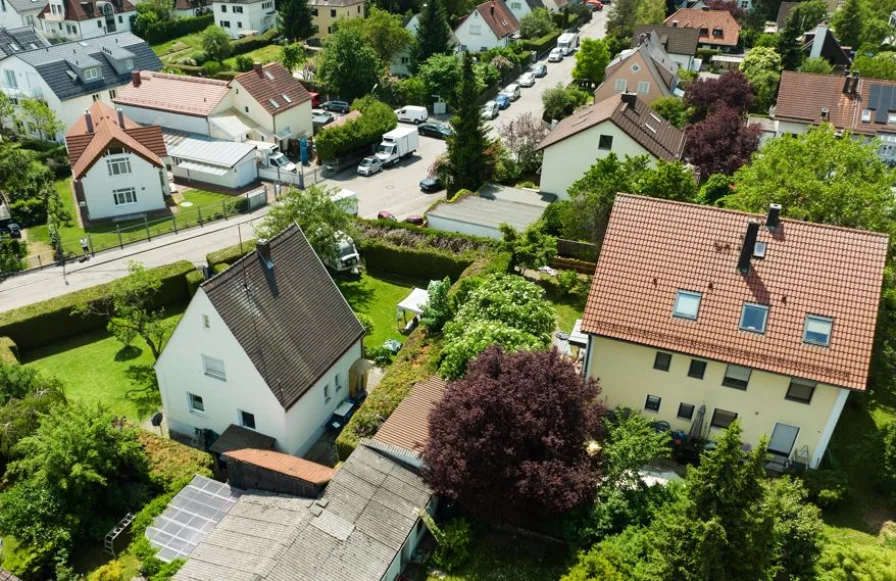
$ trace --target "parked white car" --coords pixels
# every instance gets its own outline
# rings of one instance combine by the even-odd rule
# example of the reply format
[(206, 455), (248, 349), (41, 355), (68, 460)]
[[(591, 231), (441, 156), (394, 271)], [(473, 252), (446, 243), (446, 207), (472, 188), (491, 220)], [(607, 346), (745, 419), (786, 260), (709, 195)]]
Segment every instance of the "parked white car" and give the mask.
[(498, 117), (499, 112), (499, 108), (498, 104), (494, 101), (489, 101), (481, 108), (481, 115), (482, 119), (488, 120), (492, 120)]
[(518, 85), (521, 87), (530, 87), (534, 86), (535, 82), (535, 76), (531, 73), (527, 72), (520, 76), (518, 80)]
[(564, 57), (563, 50), (559, 48), (555, 48), (551, 50), (548, 58), (548, 62), (558, 62), (562, 61), (563, 57)]
[(368, 156), (361, 161), (357, 169), (357, 173), (361, 175), (368, 176), (375, 174), (382, 170), (383, 166), (379, 158), (375, 156)]

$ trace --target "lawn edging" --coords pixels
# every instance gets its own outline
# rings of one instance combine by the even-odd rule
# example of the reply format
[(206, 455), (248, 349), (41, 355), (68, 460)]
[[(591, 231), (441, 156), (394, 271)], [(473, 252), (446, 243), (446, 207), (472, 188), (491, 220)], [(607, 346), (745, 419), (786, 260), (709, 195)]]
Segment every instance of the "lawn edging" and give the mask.
[[(9, 337), (22, 351), (43, 346), (105, 327), (107, 323), (106, 317), (91, 315), (82, 316), (74, 312), (77, 308), (89, 303), (97, 303), (106, 299), (113, 281), (8, 311), (0, 313), (0, 337)], [(196, 268), (189, 261), (179, 261), (168, 265), (147, 269), (160, 277), (162, 285), (155, 298), (153, 307), (163, 307), (188, 301), (189, 297), (185, 277)]]
[[(436, 373), (440, 357), (441, 337), (428, 335), (422, 326), (418, 326), (409, 336), (383, 378), (351, 418), (336, 440), (335, 444), (339, 458), (344, 461), (359, 444), (361, 438), (373, 435), (406, 396), (414, 384), (424, 380)], [(452, 290), (464, 279), (488, 274), (507, 272), (510, 267), (511, 258), (508, 252), (500, 252), (490, 257), (482, 257), (474, 261), (461, 272)]]

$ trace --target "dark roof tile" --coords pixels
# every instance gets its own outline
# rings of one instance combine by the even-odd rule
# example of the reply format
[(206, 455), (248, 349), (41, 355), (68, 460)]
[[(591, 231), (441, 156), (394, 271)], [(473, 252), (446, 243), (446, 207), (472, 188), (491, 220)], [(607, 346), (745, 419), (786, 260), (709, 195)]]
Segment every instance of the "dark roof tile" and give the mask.
[(640, 36), (644, 34), (656, 33), (666, 52), (670, 54), (677, 54), (695, 56), (697, 51), (699, 31), (692, 28), (688, 28), (654, 25), (638, 25), (635, 29), (631, 46), (636, 47), (641, 43)]

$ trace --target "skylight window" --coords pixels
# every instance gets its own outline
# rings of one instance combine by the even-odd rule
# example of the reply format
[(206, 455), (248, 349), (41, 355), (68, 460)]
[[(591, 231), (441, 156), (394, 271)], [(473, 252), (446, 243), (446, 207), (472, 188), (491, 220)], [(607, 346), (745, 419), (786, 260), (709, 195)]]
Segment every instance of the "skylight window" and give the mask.
[(765, 332), (768, 314), (768, 306), (750, 303), (745, 303), (742, 312), (740, 323), (740, 329), (761, 334)]
[(278, 108), (280, 107), (279, 103), (275, 100), (273, 99), (269, 99), (269, 102), (273, 107)]
[(645, 128), (654, 133), (655, 133), (658, 131), (648, 123), (645, 123)]
[(280, 95), (285, 101), (286, 103), (290, 103), (293, 101), (284, 93)]
[(804, 342), (816, 345), (825, 346), (829, 346), (832, 330), (833, 320), (828, 317), (813, 315), (807, 315), (805, 325), (803, 340)]
[(274, 78), (271, 72), (266, 70), (267, 71), (264, 71), (265, 76), (270, 80), (274, 80)]
[(701, 293), (689, 291), (679, 290), (677, 293), (673, 313), (674, 317), (696, 320), (698, 315), (700, 303), (702, 297)]
[(753, 256), (757, 258), (765, 258), (767, 249), (767, 242), (761, 242), (757, 241), (754, 248)]

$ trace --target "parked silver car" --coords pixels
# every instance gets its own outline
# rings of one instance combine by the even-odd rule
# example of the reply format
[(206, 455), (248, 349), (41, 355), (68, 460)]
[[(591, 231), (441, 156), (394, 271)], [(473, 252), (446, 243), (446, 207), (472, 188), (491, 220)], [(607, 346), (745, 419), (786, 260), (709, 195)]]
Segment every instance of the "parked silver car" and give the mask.
[(489, 101), (481, 108), (481, 115), (482, 119), (488, 120), (492, 120), (498, 117), (499, 112), (499, 108), (498, 104), (494, 101)]

